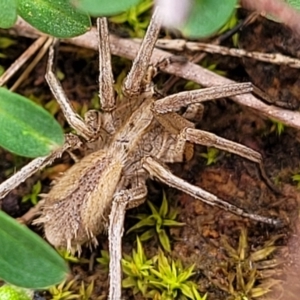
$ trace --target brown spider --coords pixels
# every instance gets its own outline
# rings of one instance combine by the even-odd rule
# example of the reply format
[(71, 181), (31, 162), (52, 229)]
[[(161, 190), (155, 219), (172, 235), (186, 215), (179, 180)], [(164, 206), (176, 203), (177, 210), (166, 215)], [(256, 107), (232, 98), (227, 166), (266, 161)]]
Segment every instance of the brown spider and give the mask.
[[(191, 184), (172, 174), (164, 163), (181, 162), (192, 154), (192, 143), (215, 147), (239, 155), (259, 164), (263, 176), (267, 179), (263, 170), (261, 155), (252, 149), (201, 130), (194, 129), (194, 124), (185, 118), (186, 114), (180, 115), (176, 113), (180, 108), (213, 99), (244, 93), (251, 92), (252, 88), (250, 83), (236, 84), (184, 92), (158, 99), (151, 80), (154, 68), (149, 67), (150, 58), (160, 29), (160, 23), (157, 11), (153, 16), (147, 32), (133, 65), (123, 84), (123, 101), (115, 100), (107, 24), (105, 17), (98, 19), (99, 40), (100, 94), (102, 113), (92, 110), (87, 113), (84, 120), (75, 113), (53, 71), (53, 45), (50, 49), (46, 79), (68, 122), (85, 141), (89, 153), (61, 176), (45, 197), (41, 215), (34, 223), (43, 223), (46, 239), (56, 247), (64, 247), (71, 251), (80, 250), (81, 245), (87, 243), (97, 244), (97, 236), (109, 223), (110, 269), (110, 299), (120, 299), (121, 257), (121, 240), (125, 210), (140, 204), (147, 195), (146, 180), (149, 176), (211, 205), (220, 207), (236, 214), (269, 224), (277, 225), (279, 221), (269, 218), (246, 212)], [(0, 186), (0, 198), (6, 194), (39, 169), (51, 163), (65, 151), (81, 147), (82, 141), (75, 135), (67, 135), (65, 146), (47, 157), (39, 158), (34, 160)]]

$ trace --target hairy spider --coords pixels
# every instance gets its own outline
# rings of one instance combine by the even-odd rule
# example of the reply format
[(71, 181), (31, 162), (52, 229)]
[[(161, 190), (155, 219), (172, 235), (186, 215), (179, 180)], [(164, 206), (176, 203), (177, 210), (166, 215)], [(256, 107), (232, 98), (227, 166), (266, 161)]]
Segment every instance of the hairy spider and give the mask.
[[(87, 243), (97, 244), (97, 236), (109, 223), (110, 271), (110, 299), (120, 299), (120, 285), (114, 284), (120, 281), (121, 240), (125, 210), (138, 205), (143, 202), (147, 194), (145, 182), (149, 176), (211, 205), (220, 207), (236, 214), (269, 224), (277, 225), (279, 221), (269, 218), (246, 212), (191, 184), (172, 174), (164, 164), (182, 161), (191, 156), (193, 143), (219, 148), (244, 157), (258, 164), (263, 176), (267, 180), (263, 169), (261, 154), (247, 147), (195, 128), (193, 123), (187, 119), (188, 113), (181, 115), (175, 112), (186, 106), (192, 107), (201, 102), (253, 91), (250, 83), (236, 84), (183, 92), (160, 99), (154, 90), (152, 80), (154, 68), (148, 65), (160, 28), (159, 14), (155, 12), (133, 65), (123, 84), (123, 96), (121, 101), (115, 99), (107, 23), (105, 18), (98, 19), (97, 23), (99, 34), (99, 91), (101, 103), (101, 113), (93, 110), (87, 113), (84, 120), (74, 111), (53, 71), (54, 46), (50, 47), (46, 79), (68, 122), (85, 141), (90, 153), (65, 172), (57, 181), (45, 198), (45, 202), (40, 217), (34, 222), (43, 224), (47, 240), (56, 247), (65, 247), (71, 251), (80, 250), (81, 245)], [(71, 150), (81, 147), (82, 141), (75, 135), (69, 134), (62, 149), (56, 151), (47, 157), (35, 159), (0, 186), (0, 197), (2, 197), (36, 171), (49, 164), (66, 150)]]

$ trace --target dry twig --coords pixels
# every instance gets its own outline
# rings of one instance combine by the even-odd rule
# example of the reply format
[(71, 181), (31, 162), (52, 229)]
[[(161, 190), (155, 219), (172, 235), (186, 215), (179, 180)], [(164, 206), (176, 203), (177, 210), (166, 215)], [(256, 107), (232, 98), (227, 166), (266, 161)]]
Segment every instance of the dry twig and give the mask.
[(161, 39), (157, 41), (156, 46), (163, 49), (170, 49), (178, 51), (182, 51), (186, 49), (190, 51), (204, 51), (210, 53), (215, 53), (227, 56), (240, 57), (246, 57), (261, 61), (279, 65), (286, 65), (293, 68), (300, 68), (300, 59), (294, 58), (277, 53), (264, 53), (255, 51), (249, 52), (243, 49), (231, 48), (226, 47), (218, 45), (198, 42), (188, 42), (182, 39), (174, 40), (169, 40)]

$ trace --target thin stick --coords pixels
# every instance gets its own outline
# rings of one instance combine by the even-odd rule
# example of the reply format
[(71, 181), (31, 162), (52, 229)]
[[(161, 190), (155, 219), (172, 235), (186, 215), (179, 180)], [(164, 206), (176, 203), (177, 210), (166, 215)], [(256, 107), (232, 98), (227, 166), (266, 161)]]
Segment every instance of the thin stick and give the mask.
[(98, 46), (99, 52), (99, 95), (101, 103), (101, 108), (106, 111), (112, 111), (115, 107), (115, 102), (113, 82), (113, 78), (110, 49), (109, 42), (109, 35), (107, 23), (107, 18), (97, 18), (97, 25), (99, 37), (98, 42), (99, 40), (99, 48)]
[(75, 149), (80, 147), (82, 143), (78, 137), (74, 135), (70, 134), (65, 136), (65, 143), (63, 147), (55, 151), (49, 155), (44, 157), (40, 157), (33, 160), (19, 171), (12, 176), (0, 185), (0, 200), (5, 196), (12, 190), (18, 186), (37, 171), (52, 163), (54, 160), (62, 155), (64, 151), (71, 149)]
[(10, 89), (11, 91), (15, 91), (17, 89), (24, 79), (26, 79), (31, 72), (37, 64), (42, 58), (45, 54), (49, 48), (53, 40), (52, 38), (48, 38), (38, 53), (33, 60), (21, 75), (15, 82), (11, 88)]
[(218, 45), (198, 42), (187, 42), (184, 40), (170, 40), (162, 39), (157, 41), (156, 46), (162, 49), (181, 51), (187, 50), (194, 51), (204, 51), (210, 53), (215, 53), (223, 55), (231, 56), (236, 57), (248, 57), (257, 60), (274, 64), (281, 65), (286, 65), (293, 68), (300, 68), (300, 59), (294, 58), (277, 53), (264, 53), (255, 51), (249, 52), (243, 49), (231, 48), (226, 47)]
[(20, 57), (16, 59), (14, 63), (6, 70), (0, 78), (0, 86), (3, 86), (26, 62), (30, 57), (36, 53), (45, 42), (48, 38), (45, 36), (41, 36), (24, 51)]

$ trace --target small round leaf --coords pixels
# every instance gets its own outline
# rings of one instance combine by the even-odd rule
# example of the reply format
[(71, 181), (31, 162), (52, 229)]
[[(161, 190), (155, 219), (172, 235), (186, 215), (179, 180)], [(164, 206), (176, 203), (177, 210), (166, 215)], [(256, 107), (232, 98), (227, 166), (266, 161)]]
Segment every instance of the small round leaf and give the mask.
[(287, 0), (286, 2), (288, 3), (293, 7), (298, 10), (300, 10), (300, 0)]
[(31, 290), (25, 289), (11, 285), (5, 284), (0, 289), (0, 299), (3, 300), (15, 300), (13, 299), (20, 300), (32, 300), (33, 296), (33, 292)]
[(22, 96), (12, 92), (4, 88), (0, 88), (0, 145), (4, 148), (12, 152), (21, 156), (31, 157), (46, 156), (52, 151), (62, 146), (64, 141), (64, 137), (62, 129), (58, 122), (45, 110), (28, 99)]
[(16, 1), (14, 0), (0, 0), (0, 28), (9, 28), (13, 26), (17, 18), (17, 14)]
[(42, 289), (62, 282), (66, 277), (69, 271), (65, 262), (61, 256), (48, 244), (41, 238), (26, 227), (20, 224), (0, 210), (0, 277), (11, 284), (21, 287), (33, 289)]
[(67, 38), (80, 35), (88, 31), (91, 25), (89, 16), (78, 11), (66, 0), (63, 1), (59, 0), (41, 0), (37, 1), (29, 0), (18, 0), (18, 12), (20, 16), (33, 26), (45, 33), (61, 38)]
[(185, 25), (181, 29), (184, 35), (192, 38), (205, 37), (215, 33), (218, 29), (222, 27), (229, 18), (233, 12), (237, 3), (237, 0), (228, 0), (224, 1), (214, 0), (195, 0), (192, 8), (191, 13)]
[(116, 14), (123, 12), (127, 10), (133, 6), (137, 5), (142, 0), (124, 0), (120, 1), (104, 0), (98, 1), (100, 0), (71, 0), (71, 3), (80, 10), (84, 12), (86, 12), (93, 16), (108, 16)]

